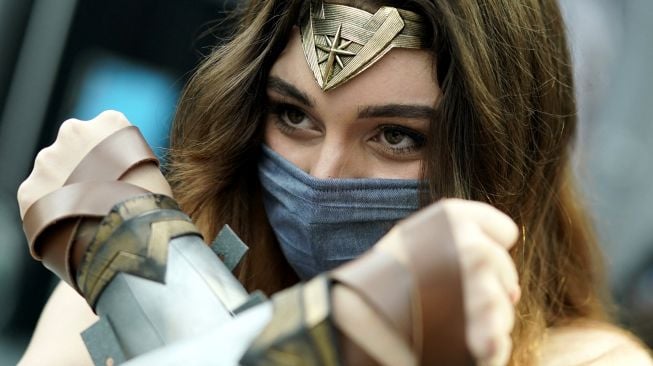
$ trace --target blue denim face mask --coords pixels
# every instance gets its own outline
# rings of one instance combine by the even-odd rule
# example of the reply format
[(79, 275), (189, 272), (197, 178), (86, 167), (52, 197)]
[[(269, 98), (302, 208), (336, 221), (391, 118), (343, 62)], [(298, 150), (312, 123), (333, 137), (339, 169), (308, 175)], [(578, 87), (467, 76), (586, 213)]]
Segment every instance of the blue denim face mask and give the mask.
[(302, 280), (306, 280), (320, 273), (331, 269), (360, 255), (375, 243), (399, 220), (404, 218), (419, 208), (419, 182), (415, 180), (371, 179), (318, 179), (309, 175), (264, 145), (262, 157), (259, 163), (259, 176), (263, 189), (263, 201), (268, 218), (286, 258)]

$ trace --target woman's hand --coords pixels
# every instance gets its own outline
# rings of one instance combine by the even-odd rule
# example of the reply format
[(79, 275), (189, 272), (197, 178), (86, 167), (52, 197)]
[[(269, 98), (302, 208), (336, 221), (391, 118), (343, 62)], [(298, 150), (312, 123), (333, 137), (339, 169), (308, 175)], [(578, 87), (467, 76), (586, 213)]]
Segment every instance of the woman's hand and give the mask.
[[(35, 160), (33, 169), (30, 175), (19, 187), (17, 196), (22, 218), (29, 207), (35, 202), (49, 193), (63, 186), (68, 177), (87, 153), (105, 138), (115, 132), (131, 124), (122, 113), (114, 111), (106, 111), (89, 121), (82, 121), (74, 119), (70, 119), (62, 123), (56, 139), (53, 144), (39, 152)], [(169, 185), (155, 164), (146, 164), (136, 167), (123, 176), (120, 180), (142, 187), (152, 192), (172, 196)]]
[(452, 199), (447, 199), (427, 207), (402, 222), (377, 244), (374, 249), (386, 250), (401, 258), (406, 236), (401, 234), (401, 230), (409, 227), (412, 232), (416, 231), (433, 238), (433, 245), (439, 245), (440, 240), (453, 240), (457, 249), (462, 275), (462, 283), (464, 299), (467, 347), (480, 365), (505, 365), (509, 359), (512, 346), (510, 334), (514, 324), (514, 307), (520, 296), (520, 290), (516, 268), (508, 252), (518, 238), (518, 227), (507, 215), (484, 203)]

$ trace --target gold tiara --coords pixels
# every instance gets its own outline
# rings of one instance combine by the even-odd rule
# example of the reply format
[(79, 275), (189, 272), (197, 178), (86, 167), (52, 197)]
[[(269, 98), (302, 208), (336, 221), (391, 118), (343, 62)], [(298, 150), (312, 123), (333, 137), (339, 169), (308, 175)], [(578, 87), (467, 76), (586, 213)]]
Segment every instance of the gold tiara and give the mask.
[(420, 49), (425, 48), (426, 28), (420, 15), (409, 11), (385, 6), (373, 14), (358, 8), (344, 5), (326, 3), (314, 0), (308, 1), (310, 8), (301, 23), (301, 34), (304, 54), (319, 86), (325, 91), (335, 88), (361, 73), (375, 63), (393, 48), (405, 48)]

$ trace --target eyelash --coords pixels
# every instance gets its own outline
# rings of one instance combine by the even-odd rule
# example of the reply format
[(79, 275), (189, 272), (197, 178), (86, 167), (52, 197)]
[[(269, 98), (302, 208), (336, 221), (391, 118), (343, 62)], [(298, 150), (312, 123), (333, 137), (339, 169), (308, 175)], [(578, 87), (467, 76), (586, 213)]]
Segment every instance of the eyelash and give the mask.
[(425, 146), (426, 142), (426, 136), (423, 134), (409, 128), (400, 125), (392, 124), (385, 124), (377, 127), (377, 134), (374, 136), (379, 136), (387, 132), (392, 131), (398, 131), (402, 134), (411, 139), (414, 143), (412, 146), (399, 148), (383, 146), (383, 148), (392, 152), (393, 153), (401, 155), (404, 154), (410, 154), (420, 150)]
[[(377, 126), (375, 136), (380, 136), (389, 131), (398, 131), (414, 141), (414, 145), (409, 147), (396, 148), (385, 146), (379, 143), (382, 149), (391, 154), (400, 155), (406, 155), (414, 153), (418, 151), (424, 147), (426, 143), (426, 136), (423, 134), (414, 130), (400, 125), (392, 124), (385, 124)], [(292, 126), (283, 120), (282, 116), (290, 110), (294, 110), (304, 114), (308, 119), (310, 116), (300, 108), (292, 104), (281, 102), (275, 102), (269, 101), (268, 113), (272, 115), (275, 126), (283, 133), (289, 135), (300, 129)]]
[(298, 128), (292, 126), (287, 123), (283, 120), (282, 115), (290, 110), (295, 110), (300, 112), (308, 116), (305, 112), (293, 105), (286, 103), (269, 102), (269, 106), (268, 111), (274, 118), (274, 122), (277, 128), (279, 128), (283, 133), (290, 134), (296, 131)]

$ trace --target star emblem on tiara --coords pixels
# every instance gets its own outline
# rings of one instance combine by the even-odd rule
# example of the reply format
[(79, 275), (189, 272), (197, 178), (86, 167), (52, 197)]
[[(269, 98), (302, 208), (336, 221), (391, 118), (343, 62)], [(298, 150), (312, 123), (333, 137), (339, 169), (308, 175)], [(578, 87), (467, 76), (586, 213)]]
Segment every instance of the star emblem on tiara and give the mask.
[(369, 68), (393, 48), (423, 49), (427, 47), (425, 40), (430, 39), (427, 33), (428, 28), (420, 15), (410, 11), (382, 5), (374, 14), (348, 5), (327, 3), (322, 0), (304, 1), (308, 9), (300, 23), (300, 35), (305, 58), (319, 87), (326, 92), (350, 80)]
[(326, 53), (322, 58), (318, 60), (319, 65), (326, 62), (323, 78), (327, 83), (333, 75), (334, 68), (336, 62), (342, 70), (344, 67), (341, 56), (349, 56), (351, 57), (356, 56), (356, 53), (345, 50), (351, 45), (352, 41), (343, 39), (341, 35), (342, 24), (340, 24), (332, 41), (328, 35), (324, 35), (327, 45), (316, 44), (316, 48)]

